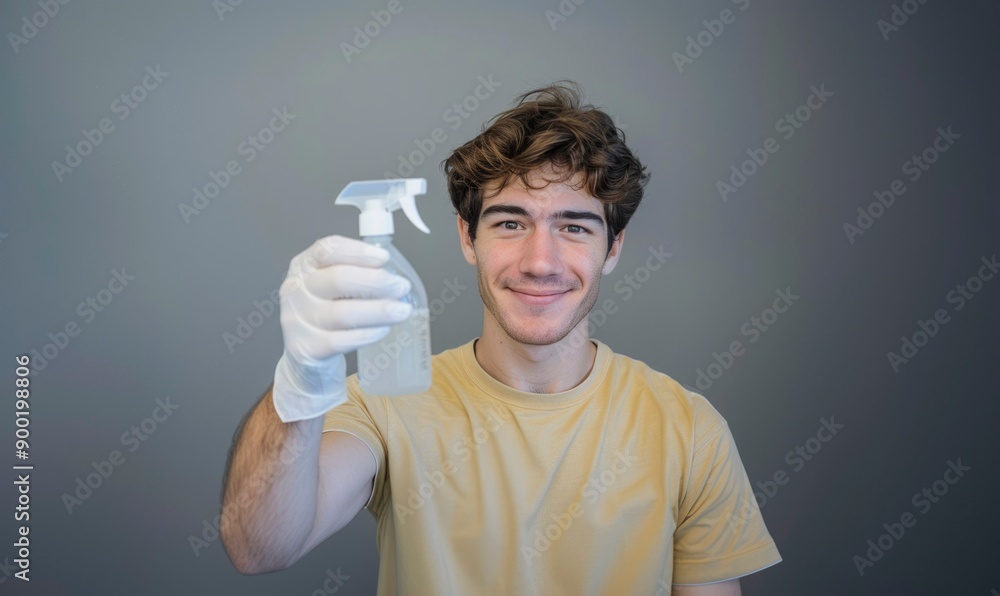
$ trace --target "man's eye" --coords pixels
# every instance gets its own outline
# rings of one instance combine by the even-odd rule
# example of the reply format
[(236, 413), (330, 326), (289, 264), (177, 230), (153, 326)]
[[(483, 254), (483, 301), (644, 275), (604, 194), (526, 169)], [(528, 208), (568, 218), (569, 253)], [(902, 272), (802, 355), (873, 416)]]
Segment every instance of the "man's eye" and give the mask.
[(517, 230), (518, 226), (517, 222), (511, 221), (505, 221), (500, 223), (500, 225), (503, 229), (510, 230)]
[(583, 233), (588, 233), (588, 230), (578, 225), (571, 225), (566, 226), (566, 230), (574, 234)]

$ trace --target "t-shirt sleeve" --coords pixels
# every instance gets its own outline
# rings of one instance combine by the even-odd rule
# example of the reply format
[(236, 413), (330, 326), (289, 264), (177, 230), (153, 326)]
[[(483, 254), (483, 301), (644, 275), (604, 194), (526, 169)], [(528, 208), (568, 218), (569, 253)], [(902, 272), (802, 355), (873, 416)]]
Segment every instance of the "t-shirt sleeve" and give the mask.
[(377, 518), (386, 497), (386, 460), (387, 450), (383, 432), (386, 413), (383, 405), (378, 399), (361, 392), (355, 374), (347, 379), (347, 400), (327, 412), (324, 416), (323, 432), (336, 431), (346, 432), (358, 438), (366, 444), (374, 457), (377, 467), (373, 489), (365, 507)]
[[(674, 533), (674, 566), (672, 583), (682, 585), (706, 584), (736, 578), (756, 572), (780, 562), (782, 558), (766, 527), (728, 425), (723, 417), (705, 400), (706, 409), (699, 413), (695, 427), (694, 446), (689, 476), (678, 510), (678, 524)], [(708, 429), (699, 434), (699, 427)]]

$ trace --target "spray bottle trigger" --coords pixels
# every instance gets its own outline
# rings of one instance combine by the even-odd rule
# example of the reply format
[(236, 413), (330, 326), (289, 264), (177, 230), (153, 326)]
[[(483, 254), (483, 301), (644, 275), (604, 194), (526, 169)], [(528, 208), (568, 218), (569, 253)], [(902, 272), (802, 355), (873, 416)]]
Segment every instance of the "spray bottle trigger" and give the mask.
[(408, 196), (402, 196), (397, 199), (403, 211), (413, 225), (423, 232), (428, 234), (431, 232), (420, 216), (415, 203), (415, 196), (410, 195)]

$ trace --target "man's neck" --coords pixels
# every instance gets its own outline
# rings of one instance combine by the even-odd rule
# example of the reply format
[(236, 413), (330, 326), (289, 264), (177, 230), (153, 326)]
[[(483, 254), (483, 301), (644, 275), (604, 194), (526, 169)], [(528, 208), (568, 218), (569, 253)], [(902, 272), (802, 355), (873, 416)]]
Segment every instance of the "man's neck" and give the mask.
[[(598, 349), (589, 339), (586, 327), (576, 328), (558, 343), (549, 345), (531, 345), (518, 342), (499, 329), (484, 324), (483, 334), (474, 344), (475, 356), (483, 370), (502, 383), (517, 390), (534, 393), (555, 393), (570, 390), (584, 381), (592, 370)], [(582, 325), (588, 325), (585, 319)]]

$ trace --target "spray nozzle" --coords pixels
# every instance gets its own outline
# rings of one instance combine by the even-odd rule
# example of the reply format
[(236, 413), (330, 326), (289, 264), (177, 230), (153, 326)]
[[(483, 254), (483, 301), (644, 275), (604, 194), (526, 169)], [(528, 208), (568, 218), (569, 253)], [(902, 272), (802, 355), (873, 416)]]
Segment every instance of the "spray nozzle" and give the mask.
[(392, 212), (401, 208), (412, 224), (425, 233), (431, 233), (419, 215), (415, 202), (415, 197), (426, 193), (426, 180), (422, 178), (407, 179), (358, 181), (349, 183), (341, 192), (335, 200), (336, 205), (354, 205), (361, 210), (359, 221), (361, 237), (392, 234), (394, 230)]

